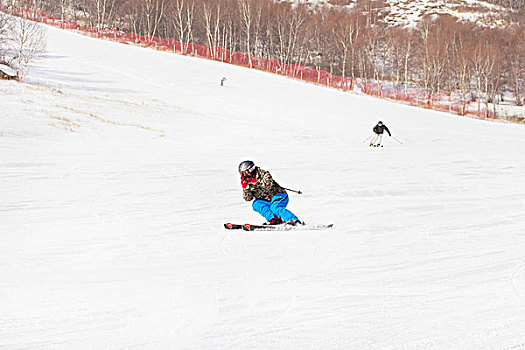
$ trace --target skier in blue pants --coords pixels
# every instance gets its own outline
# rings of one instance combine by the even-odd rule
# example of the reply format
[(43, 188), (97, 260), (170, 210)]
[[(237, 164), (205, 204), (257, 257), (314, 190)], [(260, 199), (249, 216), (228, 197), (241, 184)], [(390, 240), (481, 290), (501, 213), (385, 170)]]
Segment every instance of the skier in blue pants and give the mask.
[(266, 201), (261, 199), (257, 199), (253, 201), (252, 206), (253, 210), (261, 214), (267, 221), (267, 222), (271, 222), (275, 217), (282, 219), (280, 223), (285, 222), (299, 221), (299, 219), (290, 211), (285, 208), (289, 202), (289, 198), (287, 193), (278, 193), (273, 196), (270, 201)]
[(243, 196), (246, 201), (255, 200), (252, 204), (253, 210), (261, 214), (266, 220), (265, 225), (273, 225), (285, 223), (296, 225), (302, 224), (295, 214), (285, 208), (290, 201), (285, 189), (278, 185), (269, 172), (258, 167), (251, 161), (244, 161), (239, 166), (239, 172), (241, 176), (241, 184), (243, 188)]

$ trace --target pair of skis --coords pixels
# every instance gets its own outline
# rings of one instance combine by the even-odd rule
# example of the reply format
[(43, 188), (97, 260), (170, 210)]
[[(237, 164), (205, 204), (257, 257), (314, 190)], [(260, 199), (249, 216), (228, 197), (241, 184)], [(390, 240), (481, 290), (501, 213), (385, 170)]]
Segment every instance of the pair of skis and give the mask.
[(324, 225), (316, 224), (306, 224), (292, 225), (287, 223), (275, 225), (263, 225), (243, 224), (225, 223), (224, 226), (226, 229), (233, 230), (238, 230), (242, 229), (246, 231), (278, 231), (301, 230), (321, 230), (333, 228), (333, 224)]

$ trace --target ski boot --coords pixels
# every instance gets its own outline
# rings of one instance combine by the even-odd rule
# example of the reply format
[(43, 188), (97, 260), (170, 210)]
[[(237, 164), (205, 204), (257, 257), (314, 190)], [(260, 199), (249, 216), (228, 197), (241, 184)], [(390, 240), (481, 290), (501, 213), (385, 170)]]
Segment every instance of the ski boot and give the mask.
[(282, 219), (275, 216), (274, 218), (264, 223), (263, 222), (263, 226), (272, 225), (278, 225), (284, 223), (284, 221)]
[(292, 221), (288, 221), (287, 224), (290, 225), (295, 226), (304, 225), (304, 223), (299, 220), (290, 220)]

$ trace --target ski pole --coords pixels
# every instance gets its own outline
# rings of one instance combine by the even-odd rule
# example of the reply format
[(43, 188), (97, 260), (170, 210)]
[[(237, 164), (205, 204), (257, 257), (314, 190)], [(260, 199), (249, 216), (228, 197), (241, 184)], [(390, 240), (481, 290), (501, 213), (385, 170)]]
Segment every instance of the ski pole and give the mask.
[(283, 189), (293, 192), (300, 194), (302, 194), (302, 192), (300, 191), (293, 190), (288, 188), (284, 188), (283, 186)]
[(369, 137), (362, 141), (362, 143), (364, 143), (368, 140), (373, 136), (373, 134), (369, 136)]
[(395, 137), (392, 138), (398, 142), (398, 143), (403, 144), (403, 142), (402, 142), (398, 139)]

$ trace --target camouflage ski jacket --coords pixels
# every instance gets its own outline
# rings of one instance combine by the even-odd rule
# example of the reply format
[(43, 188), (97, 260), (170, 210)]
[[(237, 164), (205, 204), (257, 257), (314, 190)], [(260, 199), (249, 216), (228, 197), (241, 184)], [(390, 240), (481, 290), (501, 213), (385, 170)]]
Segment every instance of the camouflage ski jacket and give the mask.
[(258, 167), (256, 167), (255, 173), (255, 177), (258, 181), (254, 184), (250, 184), (248, 188), (243, 189), (243, 196), (246, 201), (250, 201), (254, 199), (259, 199), (267, 201), (271, 201), (271, 199), (275, 194), (282, 193), (286, 193), (286, 191), (274, 180), (269, 172)]

